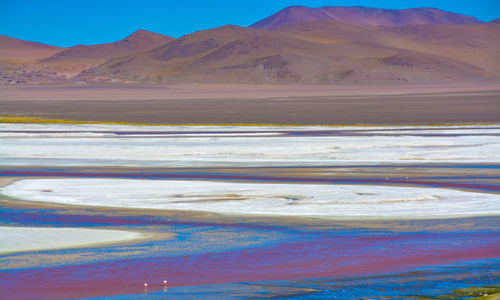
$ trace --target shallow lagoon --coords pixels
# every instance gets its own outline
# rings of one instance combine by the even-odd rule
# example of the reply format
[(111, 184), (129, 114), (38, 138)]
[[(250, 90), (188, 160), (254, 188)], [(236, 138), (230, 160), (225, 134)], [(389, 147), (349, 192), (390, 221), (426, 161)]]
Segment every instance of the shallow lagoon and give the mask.
[[(7, 187), (15, 180), (27, 179), (11, 185), (13, 193), (0, 196), (0, 226), (19, 226), (108, 229), (139, 232), (152, 235), (150, 239), (95, 247), (32, 251), (0, 256), (0, 292), (16, 299), (94, 297), (113, 295), (139, 295), (149, 297), (197, 297), (264, 296), (319, 297), (358, 298), (381, 295), (406, 297), (417, 288), (424, 295), (443, 295), (455, 288), (497, 284), (498, 258), (500, 238), (498, 213), (495, 206), (500, 188), (499, 175), (499, 126), (372, 128), (368, 127), (252, 128), (161, 128), (73, 125), (4, 125), (0, 137), (3, 144), (0, 172)], [(222, 193), (239, 193), (250, 201), (275, 202), (301, 208), (312, 204), (290, 205), (286, 203), (305, 202), (311, 195), (322, 201), (354, 202), (358, 205), (375, 201), (377, 205), (388, 205), (389, 214), (371, 212), (379, 217), (368, 220), (342, 218), (342, 212), (334, 218), (322, 218), (286, 213), (263, 216), (262, 212), (236, 198), (223, 197), (222, 206), (209, 206)], [(193, 186), (204, 191), (179, 190), (166, 193), (156, 180), (150, 187), (147, 178), (158, 175), (185, 180), (174, 183)], [(400, 213), (398, 206), (406, 203), (421, 213), (393, 219), (387, 217)], [(195, 203), (184, 203), (174, 211), (164, 203), (190, 199)], [(227, 201), (234, 201), (248, 212), (228, 210)], [(149, 209), (143, 204), (154, 198), (161, 204), (157, 209)], [(165, 295), (160, 283), (168, 279), (170, 288)], [(144, 180), (120, 181), (100, 178), (135, 178)], [(364, 184), (345, 188), (346, 181)], [(89, 184), (73, 184), (86, 176)], [(244, 191), (227, 190), (226, 186), (235, 186)], [(145, 296), (143, 282), (151, 282)], [(224, 186), (223, 190), (211, 189), (212, 184)], [(347, 194), (331, 192), (344, 187)], [(458, 267), (440, 266), (449, 263), (462, 264)], [(218, 182), (186, 181), (194, 178)], [(262, 189), (271, 185), (273, 189), (262, 194)], [(466, 213), (457, 219), (456, 209)], [(321, 185), (310, 184), (316, 180), (325, 183)], [(137, 192), (130, 191), (138, 181)], [(431, 206), (423, 210), (420, 202)], [(289, 194), (300, 197), (282, 198)], [(103, 207), (115, 202), (116, 207)], [(91, 184), (94, 179), (101, 188)], [(455, 203), (467, 204), (456, 208)], [(180, 194), (184, 197), (167, 197)], [(257, 194), (266, 196), (259, 200)]]

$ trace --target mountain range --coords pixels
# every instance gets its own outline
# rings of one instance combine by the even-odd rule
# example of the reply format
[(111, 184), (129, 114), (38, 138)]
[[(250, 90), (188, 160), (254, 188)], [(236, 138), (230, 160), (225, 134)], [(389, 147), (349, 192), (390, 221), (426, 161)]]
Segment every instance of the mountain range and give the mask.
[(246, 28), (230, 25), (189, 34), (177, 39), (143, 30), (139, 30), (126, 38), (113, 43), (62, 48), (0, 36), (0, 84), (88, 82), (149, 83), (162, 84), (192, 82), (213, 83), (271, 83), (340, 84), (344, 83), (369, 84), (384, 84), (482, 82), (500, 82), (500, 25), (497, 19), (490, 22), (482, 22), (475, 18), (432, 8), (420, 8), (400, 10), (357, 7), (329, 7), (315, 8), (291, 6)]
[(175, 38), (156, 33), (151, 32), (144, 30), (138, 30), (124, 39), (119, 41), (110, 43), (93, 45), (78, 45), (64, 50), (42, 60), (42, 62), (55, 62), (76, 60), (79, 61), (88, 61), (103, 62), (112, 58), (125, 56), (136, 53), (151, 50), (176, 39)]
[(57, 47), (35, 42), (21, 40), (14, 38), (2, 35), (0, 35), (0, 59), (39, 59), (47, 57), (55, 54), (59, 52), (65, 48)]
[(302, 6), (290, 6), (273, 15), (266, 18), (250, 26), (252, 28), (272, 30), (287, 25), (318, 20), (331, 20), (346, 23), (365, 26), (401, 26), (413, 24), (479, 24), (483, 22), (473, 17), (462, 15), (433, 8), (417, 8), (397, 10), (398, 9), (386, 9), (363, 7), (358, 6), (352, 7), (329, 7), (313, 8)]

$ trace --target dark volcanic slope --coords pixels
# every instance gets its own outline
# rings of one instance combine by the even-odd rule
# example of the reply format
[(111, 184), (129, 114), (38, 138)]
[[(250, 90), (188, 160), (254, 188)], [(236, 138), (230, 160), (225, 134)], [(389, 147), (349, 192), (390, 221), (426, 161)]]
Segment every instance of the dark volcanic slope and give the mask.
[(399, 27), (371, 27), (354, 25), (332, 21), (313, 21), (313, 22), (294, 24), (271, 31), (229, 26), (198, 32), (186, 36), (151, 51), (113, 60), (82, 73), (83, 79), (106, 78), (159, 83), (191, 82), (220, 83), (370, 83), (426, 83), (498, 81), (500, 74), (500, 25), (491, 23), (463, 25), (411, 25)]
[(176, 39), (171, 37), (143, 30), (139, 30), (122, 40), (112, 43), (93, 45), (77, 45), (50, 57), (44, 60), (44, 62), (75, 61), (84, 61), (88, 60), (93, 61), (104, 61), (111, 58), (124, 56), (153, 49), (163, 45)]
[(22, 40), (2, 35), (0, 35), (0, 58), (17, 58), (24, 59), (41, 58), (49, 56), (54, 54), (64, 49), (65, 48), (61, 48), (40, 43)]
[(467, 16), (432, 8), (416, 8), (399, 10), (393, 9), (384, 9), (363, 7), (359, 6), (353, 7), (329, 7), (313, 8), (302, 6), (291, 6), (256, 23), (250, 26), (254, 28), (272, 30), (286, 25), (317, 20), (333, 20), (351, 24), (370, 26), (400, 26), (412, 24), (478, 24), (482, 22), (474, 17)]

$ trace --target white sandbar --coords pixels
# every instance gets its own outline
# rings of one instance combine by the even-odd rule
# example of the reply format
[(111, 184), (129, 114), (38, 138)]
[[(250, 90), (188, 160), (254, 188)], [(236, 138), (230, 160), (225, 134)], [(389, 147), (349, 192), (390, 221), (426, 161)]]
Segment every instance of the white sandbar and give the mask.
[(137, 239), (141, 237), (141, 233), (125, 231), (115, 230), (87, 229), (79, 228), (48, 228), (26, 227), (0, 227), (0, 253), (31, 251), (65, 248), (70, 248), (121, 242), (128, 240)]
[(202, 211), (230, 214), (244, 214), (298, 216), (312, 216), (332, 218), (423, 218), (475, 216), (500, 214), (500, 195), (459, 191), (450, 189), (380, 186), (352, 185), (286, 184), (190, 181), (102, 179), (33, 179), (18, 181), (4, 188), (0, 192), (5, 195), (30, 201), (60, 203), (74, 205), (102, 206)]

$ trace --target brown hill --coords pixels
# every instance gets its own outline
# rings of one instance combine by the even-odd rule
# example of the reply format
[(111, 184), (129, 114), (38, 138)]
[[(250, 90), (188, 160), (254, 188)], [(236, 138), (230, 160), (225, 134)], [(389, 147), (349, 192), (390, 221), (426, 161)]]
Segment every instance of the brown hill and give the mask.
[(111, 58), (120, 57), (136, 53), (150, 50), (161, 46), (176, 39), (175, 38), (143, 30), (139, 30), (124, 39), (116, 42), (104, 44), (90, 45), (78, 45), (65, 50), (43, 60), (42, 62), (54, 62), (77, 61), (90, 61), (103, 62)]
[(306, 52), (313, 44), (276, 33), (228, 25), (220, 28), (202, 31), (187, 35), (173, 42), (151, 51), (113, 60), (84, 72), (82, 76), (108, 76), (109, 72), (114, 73), (113, 77), (134, 80), (160, 82), (183, 81), (244, 82), (249, 81), (263, 82), (274, 81), (275, 75), (270, 72), (248, 72), (253, 68), (258, 68), (263, 64), (265, 70), (269, 70), (278, 65), (283, 69), (279, 76), (284, 77), (293, 76), (292, 72), (285, 71), (286, 60), (284, 56), (292, 55), (299, 50)]
[(82, 73), (82, 78), (93, 80), (99, 78), (161, 83), (184, 82), (255, 83), (385, 83), (412, 82), (417, 83), (462, 82), (498, 80), (500, 60), (493, 62), (500, 51), (498, 40), (500, 26), (492, 24), (450, 26), (446, 25), (412, 25), (395, 28), (358, 26), (332, 21), (316, 21), (286, 26), (274, 31), (228, 26), (191, 34), (151, 51), (116, 59)]
[(339, 43), (354, 42), (368, 44), (374, 46), (405, 50), (440, 56), (470, 64), (495, 74), (500, 74), (500, 25), (492, 23), (461, 25), (411, 25), (396, 27), (372, 27), (358, 26), (332, 21), (312, 21), (314, 22), (299, 23), (281, 27), (275, 31), (289, 34), (296, 38), (299, 38), (326, 43)]
[(38, 84), (71, 82), (80, 81), (75, 76), (88, 69), (116, 57), (120, 57), (153, 49), (174, 40), (174, 38), (142, 30), (138, 31), (124, 39), (113, 43), (86, 46), (80, 45), (66, 49), (0, 36), (0, 84)]
[(253, 28), (271, 30), (291, 24), (306, 22), (317, 20), (332, 20), (351, 24), (367, 26), (402, 26), (412, 24), (478, 24), (483, 22), (473, 17), (467, 16), (432, 8), (415, 8), (398, 10), (396, 9), (386, 9), (363, 7), (359, 6), (351, 7), (329, 7), (313, 8), (302, 6), (290, 6), (250, 26)]
[(459, 25), (435, 25), (431, 26), (423, 25), (411, 25), (402, 27), (380, 28), (379, 32), (383, 33), (378, 41), (392, 47), (403, 48), (430, 54), (443, 56), (474, 65), (488, 72), (495, 74), (500, 75), (500, 24), (485, 23), (483, 24)]
[(0, 35), (0, 58), (19, 59), (38, 59), (50, 56), (64, 49), (64, 48), (57, 47), (35, 42), (27, 41), (14, 38), (2, 35)]

